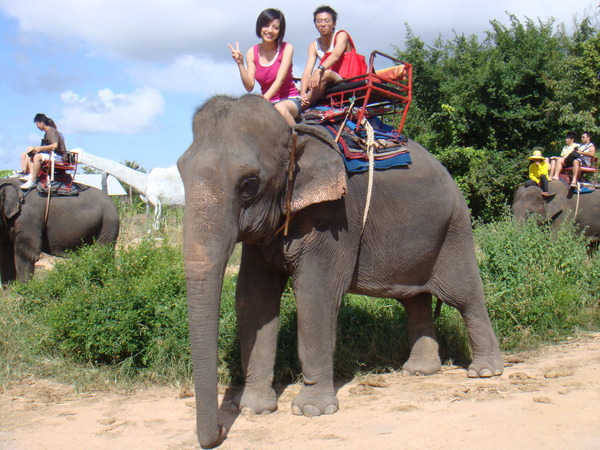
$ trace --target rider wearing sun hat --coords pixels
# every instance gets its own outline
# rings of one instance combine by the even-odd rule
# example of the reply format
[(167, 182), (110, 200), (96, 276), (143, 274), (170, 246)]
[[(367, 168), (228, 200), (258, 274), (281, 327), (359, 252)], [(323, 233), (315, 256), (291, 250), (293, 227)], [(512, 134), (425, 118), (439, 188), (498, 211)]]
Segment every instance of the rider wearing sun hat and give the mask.
[(542, 189), (543, 193), (548, 193), (548, 187), (549, 171), (550, 167), (548, 161), (542, 154), (542, 149), (537, 146), (534, 150), (532, 155), (527, 158), (532, 162), (529, 167), (529, 178), (534, 182)]

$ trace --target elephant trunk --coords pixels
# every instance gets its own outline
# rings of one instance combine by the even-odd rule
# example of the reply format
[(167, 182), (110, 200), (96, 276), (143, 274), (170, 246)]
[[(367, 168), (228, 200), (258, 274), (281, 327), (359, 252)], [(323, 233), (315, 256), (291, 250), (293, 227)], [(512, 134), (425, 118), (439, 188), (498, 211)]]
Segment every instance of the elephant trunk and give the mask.
[(234, 239), (225, 240), (216, 233), (205, 234), (193, 236), (194, 242), (190, 243), (191, 239), (185, 238), (184, 252), (188, 301), (188, 311), (196, 400), (196, 416), (198, 440), (203, 448), (212, 448), (220, 444), (223, 438), (222, 430), (217, 421), (218, 400), (217, 395), (217, 369), (218, 361), (217, 352), (219, 315), (222, 284), (226, 263), (233, 249)]

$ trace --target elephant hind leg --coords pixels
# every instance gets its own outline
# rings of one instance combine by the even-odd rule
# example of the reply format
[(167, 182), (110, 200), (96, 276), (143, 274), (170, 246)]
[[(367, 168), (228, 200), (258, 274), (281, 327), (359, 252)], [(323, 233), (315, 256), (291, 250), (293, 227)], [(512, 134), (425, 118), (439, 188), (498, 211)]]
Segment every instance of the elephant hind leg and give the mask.
[(501, 375), (503, 373), (504, 363), (499, 347), (497, 339), (490, 322), (485, 305), (482, 300), (481, 304), (473, 305), (468, 308), (458, 308), (461, 314), (468, 330), (473, 355), (473, 359), (468, 368), (468, 376), (473, 378), (476, 377), (489, 377)]
[(432, 314), (432, 296), (429, 294), (421, 294), (409, 299), (401, 299), (400, 301), (405, 308), (407, 317), (407, 324), (410, 352), (410, 356), (407, 362), (403, 366), (403, 375), (429, 375), (437, 373), (441, 367), (441, 361), (439, 355), (439, 346), (435, 336)]
[[(465, 323), (469, 337), (473, 358), (468, 370), (468, 377), (490, 377), (502, 374), (504, 365), (503, 360), (495, 333), (491, 324), (484, 300), (483, 289), (479, 278), (471, 283), (466, 283), (461, 287), (457, 287), (453, 290), (446, 290), (442, 293), (433, 293), (450, 306), (457, 308)], [(465, 289), (466, 285), (471, 287)]]
[(447, 304), (456, 308), (460, 313), (465, 323), (469, 337), (473, 358), (468, 370), (469, 377), (489, 377), (502, 374), (504, 366), (497, 339), (489, 318), (485, 303), (483, 287), (479, 273), (470, 231), (466, 234), (469, 229), (466, 225), (452, 228), (440, 253), (432, 279), (434, 280), (429, 287), (434, 295)]

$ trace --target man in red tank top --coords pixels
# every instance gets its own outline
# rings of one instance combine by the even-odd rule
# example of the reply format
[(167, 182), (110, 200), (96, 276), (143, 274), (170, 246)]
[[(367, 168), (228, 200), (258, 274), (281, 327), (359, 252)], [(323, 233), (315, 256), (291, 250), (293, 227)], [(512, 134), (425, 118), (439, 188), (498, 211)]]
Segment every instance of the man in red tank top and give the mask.
[[(344, 31), (335, 32), (337, 13), (330, 6), (320, 6), (313, 14), (315, 26), (320, 34), (319, 38), (312, 42), (309, 46), (307, 63), (302, 77), (300, 94), (302, 105), (306, 107), (318, 100), (324, 93), (327, 85), (342, 79), (339, 75), (331, 69), (342, 56), (346, 52), (351, 50), (348, 34)], [(315, 68), (316, 64), (327, 52), (331, 52), (328, 58), (323, 61)]]

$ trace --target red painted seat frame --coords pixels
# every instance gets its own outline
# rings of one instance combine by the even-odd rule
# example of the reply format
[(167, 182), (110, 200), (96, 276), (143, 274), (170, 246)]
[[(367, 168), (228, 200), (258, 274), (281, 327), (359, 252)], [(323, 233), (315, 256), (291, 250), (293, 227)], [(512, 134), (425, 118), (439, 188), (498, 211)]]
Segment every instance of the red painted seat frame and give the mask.
[[(344, 109), (349, 107), (353, 100), (355, 112), (351, 114), (353, 119), (359, 125), (364, 117), (370, 117), (394, 114), (400, 114), (399, 124), (396, 130), (400, 134), (404, 125), (412, 99), (412, 65), (378, 51), (373, 51), (370, 56), (367, 74), (343, 80), (329, 87), (324, 98), (324, 103), (335, 109)], [(391, 61), (393, 65), (405, 65), (404, 76), (400, 79), (394, 80), (378, 75), (374, 68), (375, 56), (380, 56)]]

